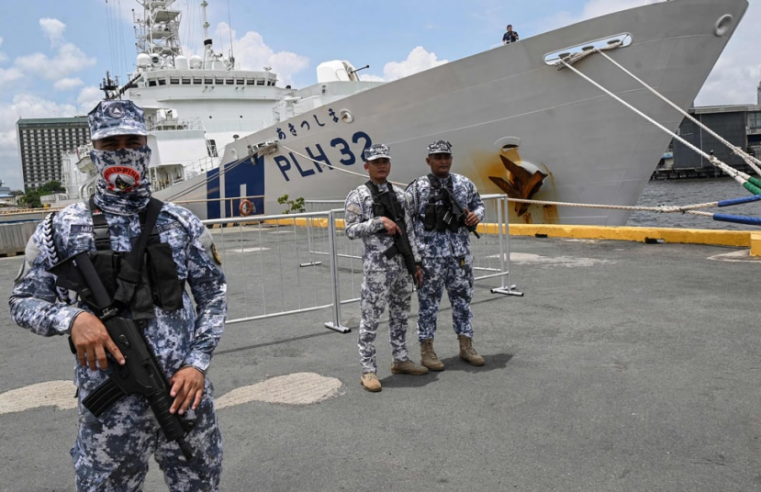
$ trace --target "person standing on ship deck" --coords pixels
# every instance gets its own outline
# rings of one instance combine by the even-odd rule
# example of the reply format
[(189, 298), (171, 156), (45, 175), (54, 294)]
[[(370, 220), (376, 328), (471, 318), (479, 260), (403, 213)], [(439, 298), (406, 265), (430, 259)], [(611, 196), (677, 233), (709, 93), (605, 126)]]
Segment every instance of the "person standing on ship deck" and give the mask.
[(512, 26), (510, 24), (506, 26), (506, 31), (502, 39), (503, 45), (510, 44), (519, 41), (519, 36), (517, 32), (513, 31)]
[[(406, 188), (412, 205), (412, 214), (418, 250), (423, 260), (423, 285), (417, 292), (419, 304), (418, 335), (421, 346), (421, 365), (438, 372), (446, 368), (438, 358), (434, 350), (433, 344), (440, 301), (445, 287), (452, 307), (453, 328), (458, 337), (460, 350), (459, 357), (474, 366), (483, 366), (485, 362), (472, 346), (473, 334), (471, 304), (474, 283), (473, 258), (470, 248), (470, 228), (474, 228), (484, 217), (484, 205), (473, 182), (464, 176), (450, 172), (452, 161), (451, 143), (440, 140), (429, 145), (426, 161), (432, 173), (415, 180)], [(464, 213), (458, 220), (452, 215), (452, 200), (457, 200)]]
[(349, 193), (345, 202), (345, 213), (346, 235), (351, 239), (361, 238), (363, 242), (363, 279), (360, 304), (362, 317), (359, 330), (358, 343), (362, 373), (360, 382), (365, 390), (378, 393), (382, 388), (377, 376), (376, 352), (374, 345), (381, 317), (387, 304), (389, 309), (390, 340), (393, 360), (391, 372), (395, 374), (424, 375), (429, 370), (409, 360), (406, 342), (407, 320), (410, 310), (413, 286), (401, 252), (390, 257), (385, 253), (396, 246), (394, 236), (406, 235), (409, 244), (415, 267), (413, 277), (418, 287), (422, 279), (420, 259), (416, 249), (409, 204), (403, 190), (394, 187), (387, 181), (391, 168), (391, 155), (389, 145), (375, 144), (365, 150), (365, 168), (368, 172), (370, 180)]

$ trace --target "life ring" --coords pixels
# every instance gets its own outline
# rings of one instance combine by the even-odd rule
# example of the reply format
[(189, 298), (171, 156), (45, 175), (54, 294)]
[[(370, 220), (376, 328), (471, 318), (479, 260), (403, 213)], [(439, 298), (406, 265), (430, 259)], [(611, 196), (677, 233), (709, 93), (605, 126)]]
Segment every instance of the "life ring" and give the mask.
[(239, 212), (241, 216), (247, 216), (251, 214), (255, 209), (255, 208), (252, 202), (247, 199), (243, 199), (240, 203), (239, 208)]

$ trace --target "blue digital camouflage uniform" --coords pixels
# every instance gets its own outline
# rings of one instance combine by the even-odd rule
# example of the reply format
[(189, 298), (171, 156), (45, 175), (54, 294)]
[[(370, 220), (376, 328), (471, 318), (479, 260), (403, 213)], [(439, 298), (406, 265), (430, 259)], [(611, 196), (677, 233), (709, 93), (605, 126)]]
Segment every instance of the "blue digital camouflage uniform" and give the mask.
[[(195, 453), (192, 466), (187, 466), (176, 443), (166, 441), (145, 399), (135, 396), (124, 397), (98, 419), (81, 405), (81, 401), (108, 378), (108, 372), (100, 370), (94, 372), (77, 364), (74, 379), (79, 390), (80, 418), (78, 438), (71, 453), (76, 467), (78, 490), (139, 490), (147, 469), (147, 456), (154, 450), (172, 491), (216, 490), (221, 470), (221, 440), (213, 405), (213, 388), (207, 377), (202, 403), (196, 412), (189, 408), (186, 414), (197, 423), (186, 439)], [(212, 258), (210, 233), (192, 213), (181, 207), (166, 202), (157, 220), (161, 241), (171, 245), (180, 278), (186, 279), (197, 305), (195, 310), (187, 291), (183, 295), (183, 309), (167, 312), (155, 306), (155, 318), (147, 323), (143, 334), (168, 379), (184, 366), (193, 366), (205, 373), (223, 330), (226, 311), (226, 285), (224, 275)], [(88, 308), (56, 301), (55, 277), (46, 271), (53, 263), (50, 241), (51, 236), (62, 259), (82, 251), (95, 251), (91, 215), (85, 203), (68, 206), (54, 217), (50, 225), (46, 219), (37, 229), (27, 247), (24, 269), (17, 280), (10, 302), (13, 319), (17, 324), (43, 336), (62, 335), (68, 333), (77, 314)], [(125, 252), (131, 249), (130, 242), (141, 234), (138, 215), (126, 216), (106, 214), (111, 234), (111, 246), (114, 251)]]
[[(461, 226), (456, 233), (449, 230), (441, 232), (434, 230), (426, 231), (424, 226), (425, 208), (432, 190), (430, 180), (426, 176), (417, 179), (411, 183), (407, 189), (407, 193), (411, 202), (415, 235), (418, 250), (422, 258), (424, 278), (422, 288), (417, 291), (419, 304), (418, 337), (420, 341), (433, 338), (436, 332), (437, 315), (444, 288), (446, 287), (452, 310), (453, 325), (456, 334), (473, 338), (471, 303), (473, 288), (473, 259), (470, 248), (470, 233), (467, 228)], [(450, 172), (455, 196), (461, 205), (478, 216), (479, 220), (483, 220), (484, 206), (475, 186), (467, 177)], [(446, 186), (446, 180), (441, 180), (442, 186)]]
[[(380, 319), (388, 302), (389, 312), (390, 338), (394, 363), (409, 360), (406, 344), (407, 319), (410, 309), (412, 290), (412, 279), (405, 267), (400, 254), (388, 260), (383, 253), (393, 245), (393, 237), (386, 234), (380, 217), (374, 217), (372, 196), (367, 186), (363, 185), (349, 193), (345, 202), (345, 215), (346, 235), (351, 239), (361, 238), (363, 242), (363, 271), (364, 275), (361, 291), (360, 307), (362, 317), (359, 330), (358, 343), (361, 363), (363, 373), (377, 373), (375, 342)], [(397, 198), (404, 208), (407, 233), (416, 263), (420, 261), (415, 245), (409, 208), (409, 203), (403, 190), (394, 187)], [(379, 191), (387, 190), (386, 185), (379, 185)]]
[[(82, 400), (108, 379), (109, 371), (93, 371), (77, 364), (74, 376), (80, 403), (78, 436), (71, 453), (75, 465), (77, 488), (81, 491), (141, 491), (150, 454), (154, 455), (172, 491), (216, 491), (221, 474), (222, 440), (214, 409), (212, 383), (205, 377), (203, 398), (198, 409), (188, 408), (185, 415), (196, 424), (185, 439), (195, 454), (188, 463), (175, 442), (167, 442), (144, 398), (135, 395), (122, 398), (97, 419), (82, 404)], [(170, 244), (179, 279), (185, 280), (193, 295), (195, 307), (187, 292), (182, 294), (183, 307), (170, 312), (154, 306), (155, 318), (144, 321), (144, 337), (168, 380), (182, 367), (193, 366), (205, 374), (223, 331), (226, 312), (226, 282), (213, 246), (211, 234), (194, 214), (187, 209), (165, 202), (155, 224), (162, 242)], [(56, 262), (83, 251), (95, 251), (92, 216), (85, 202), (70, 206), (43, 221), (27, 244), (26, 256), (10, 299), (11, 315), (17, 324), (43, 336), (69, 334), (77, 315), (88, 309), (83, 303), (75, 304), (70, 292), (55, 288), (55, 277), (46, 271)], [(138, 213), (150, 200), (150, 184), (145, 175), (151, 149), (142, 147), (92, 152), (91, 157), (100, 174), (94, 199), (108, 222), (112, 251), (128, 253), (141, 231)], [(95, 140), (115, 135), (146, 135), (142, 111), (129, 101), (104, 101), (88, 116), (92, 134)], [(124, 176), (123, 183), (115, 179), (117, 175)], [(131, 317), (128, 309), (122, 314)]]

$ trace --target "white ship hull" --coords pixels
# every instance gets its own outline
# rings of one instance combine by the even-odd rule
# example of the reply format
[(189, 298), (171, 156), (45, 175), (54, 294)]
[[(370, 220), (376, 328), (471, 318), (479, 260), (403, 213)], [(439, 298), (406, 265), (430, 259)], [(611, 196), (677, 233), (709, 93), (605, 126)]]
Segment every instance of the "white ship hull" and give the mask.
[[(453, 171), (473, 179), (481, 193), (500, 193), (512, 187), (510, 196), (523, 194), (537, 200), (618, 205), (634, 205), (670, 141), (670, 137), (566, 68), (560, 71), (544, 62), (546, 54), (627, 33), (631, 34), (631, 45), (609, 52), (610, 56), (685, 110), (693, 102), (746, 9), (747, 0), (674, 0), (604, 16), (501, 47), (359, 93), (299, 115), (237, 140), (224, 148), (222, 177), (218, 169), (157, 193), (160, 198), (184, 202), (202, 218), (240, 216), (239, 201), (246, 197), (255, 204), (256, 214), (278, 214), (284, 209), (276, 200), (283, 195), (313, 199), (343, 199), (350, 190), (367, 179), (340, 172), (339, 168), (364, 174), (361, 152), (371, 142), (392, 145), (392, 181), (406, 183), (428, 172), (424, 154), (427, 144), (440, 138), (452, 142), (454, 155)], [(668, 128), (676, 130), (683, 117), (598, 54), (579, 62), (575, 67)], [(510, 222), (621, 225), (627, 222), (629, 211), (513, 205)], [(516, 173), (507, 171), (503, 157), (528, 170), (537, 169), (547, 175), (533, 195), (522, 189)], [(277, 139), (274, 153), (260, 152), (249, 158), (250, 146)], [(717, 21), (728, 14), (733, 18), (724, 34), (716, 35)], [(338, 169), (325, 168), (298, 154), (314, 157)], [(348, 111), (351, 122), (336, 118)]]

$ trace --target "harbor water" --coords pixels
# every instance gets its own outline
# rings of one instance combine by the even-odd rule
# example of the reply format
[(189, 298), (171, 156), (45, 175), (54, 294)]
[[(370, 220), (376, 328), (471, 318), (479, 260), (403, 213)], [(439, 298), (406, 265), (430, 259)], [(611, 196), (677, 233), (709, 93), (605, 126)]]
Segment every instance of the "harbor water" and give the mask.
[[(656, 207), (661, 206), (683, 206), (731, 199), (749, 196), (749, 192), (730, 178), (709, 179), (657, 180), (648, 182), (636, 206)], [(646, 212), (633, 212), (627, 224), (628, 226), (685, 228), (698, 229), (761, 230), (761, 228), (755, 226), (716, 221), (708, 217), (677, 213), (673, 214)], [(732, 207), (701, 209), (706, 212), (757, 217), (761, 217), (761, 201)]]

